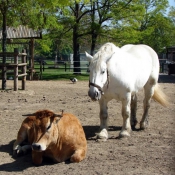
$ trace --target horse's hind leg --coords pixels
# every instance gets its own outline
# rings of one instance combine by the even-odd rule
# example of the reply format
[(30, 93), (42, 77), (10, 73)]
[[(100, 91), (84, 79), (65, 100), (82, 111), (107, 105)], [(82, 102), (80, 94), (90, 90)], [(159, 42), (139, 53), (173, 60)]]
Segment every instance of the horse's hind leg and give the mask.
[(151, 99), (154, 93), (155, 82), (154, 84), (153, 82), (155, 81), (152, 81), (152, 84), (151, 81), (148, 81), (146, 85), (144, 87), (145, 97), (143, 101), (143, 105), (144, 109), (143, 115), (140, 123), (140, 129), (144, 129), (148, 127), (149, 126), (148, 117), (148, 113), (150, 106)]
[(108, 100), (107, 102), (104, 98), (101, 98), (99, 102), (100, 108), (100, 131), (97, 136), (98, 139), (101, 139), (105, 141), (108, 139), (108, 131), (107, 133), (108, 125), (108, 117), (107, 104)]
[(137, 95), (135, 94), (131, 96), (131, 126), (132, 130), (134, 130), (137, 123), (138, 122), (136, 117), (137, 105)]

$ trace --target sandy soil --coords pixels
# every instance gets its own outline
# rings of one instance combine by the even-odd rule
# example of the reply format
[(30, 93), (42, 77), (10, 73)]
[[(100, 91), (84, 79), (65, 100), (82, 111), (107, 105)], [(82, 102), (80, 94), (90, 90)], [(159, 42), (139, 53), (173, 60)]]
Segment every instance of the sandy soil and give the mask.
[[(109, 103), (109, 133), (110, 139), (106, 142), (100, 142), (96, 141), (95, 136), (99, 128), (99, 107), (98, 102), (92, 102), (87, 94), (88, 90), (88, 82), (84, 81), (78, 82), (75, 85), (68, 81), (26, 81), (26, 91), (19, 90), (17, 93), (10, 89), (13, 87), (13, 82), (8, 79), (7, 86), (8, 90), (4, 91), (0, 89), (0, 171), (0, 175), (14, 174), (33, 175), (55, 174), (78, 175), (142, 175), (159, 175), (164, 174), (171, 175), (175, 175), (175, 88), (175, 76), (161, 75), (159, 81), (162, 88), (169, 98), (171, 103), (170, 108), (164, 108), (157, 103), (152, 101), (149, 120), (150, 122), (150, 128), (144, 131), (133, 131), (130, 138), (117, 139), (120, 131), (122, 123), (121, 110), (121, 105), (119, 101), (114, 100)], [(54, 164), (52, 161), (46, 159), (41, 166), (36, 167), (32, 163), (31, 154), (14, 159), (12, 156), (12, 146), (17, 134), (19, 128), (23, 119), (22, 114), (38, 111), (40, 109), (49, 109), (55, 112), (62, 110), (75, 114), (80, 120), (83, 126), (87, 138), (88, 146), (88, 152), (85, 160), (77, 164), (66, 162)], [(137, 115), (139, 120), (141, 119), (142, 111), (143, 92), (141, 91), (139, 94)]]

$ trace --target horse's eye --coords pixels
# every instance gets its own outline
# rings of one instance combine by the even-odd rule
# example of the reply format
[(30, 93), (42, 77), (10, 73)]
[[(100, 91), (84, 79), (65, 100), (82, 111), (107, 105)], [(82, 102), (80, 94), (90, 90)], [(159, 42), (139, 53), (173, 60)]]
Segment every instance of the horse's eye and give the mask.
[(105, 72), (105, 70), (103, 70), (102, 73), (103, 75)]

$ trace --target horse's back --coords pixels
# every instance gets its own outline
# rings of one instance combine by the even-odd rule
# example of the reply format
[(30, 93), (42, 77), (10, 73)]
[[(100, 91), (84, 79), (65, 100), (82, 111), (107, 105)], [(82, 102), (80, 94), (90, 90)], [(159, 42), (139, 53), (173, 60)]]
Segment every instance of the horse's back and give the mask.
[(118, 83), (121, 84), (121, 89), (123, 86), (124, 90), (126, 86), (128, 88), (133, 92), (137, 92), (140, 89), (144, 87), (146, 83), (150, 80), (154, 80), (150, 82), (152, 82), (155, 84), (157, 83), (159, 71), (159, 64), (158, 57), (154, 50), (148, 46), (144, 45), (134, 45), (130, 44), (122, 47), (119, 52), (116, 52), (116, 53), (111, 61), (110, 65), (112, 73), (111, 74)]
[(159, 70), (159, 62), (157, 53), (150, 47), (148, 45), (140, 44), (139, 45), (127, 44), (120, 48), (124, 51), (127, 52), (132, 55), (136, 58), (138, 59), (142, 59), (146, 61), (147, 62), (151, 61), (151, 72), (150, 76), (151, 76), (156, 79), (158, 78)]

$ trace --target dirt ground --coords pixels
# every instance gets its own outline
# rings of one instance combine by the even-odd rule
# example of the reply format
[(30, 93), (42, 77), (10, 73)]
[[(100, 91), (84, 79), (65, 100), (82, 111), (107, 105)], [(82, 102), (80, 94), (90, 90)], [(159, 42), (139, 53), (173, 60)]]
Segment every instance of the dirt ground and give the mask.
[[(75, 85), (68, 81), (26, 81), (26, 91), (19, 90), (17, 93), (10, 89), (13, 87), (13, 81), (9, 80), (7, 82), (7, 91), (0, 90), (0, 174), (7, 175), (19, 174), (28, 175), (48, 175), (53, 174), (80, 175), (143, 175), (159, 175), (163, 174), (168, 175), (175, 175), (175, 89), (175, 76), (170, 76), (161, 74), (159, 79), (160, 85), (169, 98), (171, 104), (169, 108), (164, 108), (152, 100), (149, 118), (150, 124), (150, 128), (144, 131), (133, 131), (130, 136), (132, 137), (120, 139), (118, 137), (122, 124), (121, 109), (121, 102), (114, 100), (108, 104), (109, 116), (109, 139), (105, 142), (100, 142), (96, 141), (95, 136), (99, 128), (99, 107), (98, 102), (92, 102), (87, 94), (88, 90), (88, 81), (78, 81)], [(62, 110), (75, 114), (80, 120), (83, 126), (86, 136), (88, 144), (88, 150), (86, 158), (81, 162), (77, 164), (66, 162), (56, 164), (46, 159), (45, 160), (42, 165), (37, 167), (32, 164), (31, 154), (14, 159), (12, 156), (12, 146), (17, 134), (19, 128), (24, 118), (21, 114), (31, 113), (40, 109), (49, 109), (55, 112)], [(141, 91), (138, 95), (138, 109), (137, 114), (139, 122), (140, 121), (142, 113), (143, 92)], [(21, 86), (21, 82), (19, 82), (19, 86)]]

